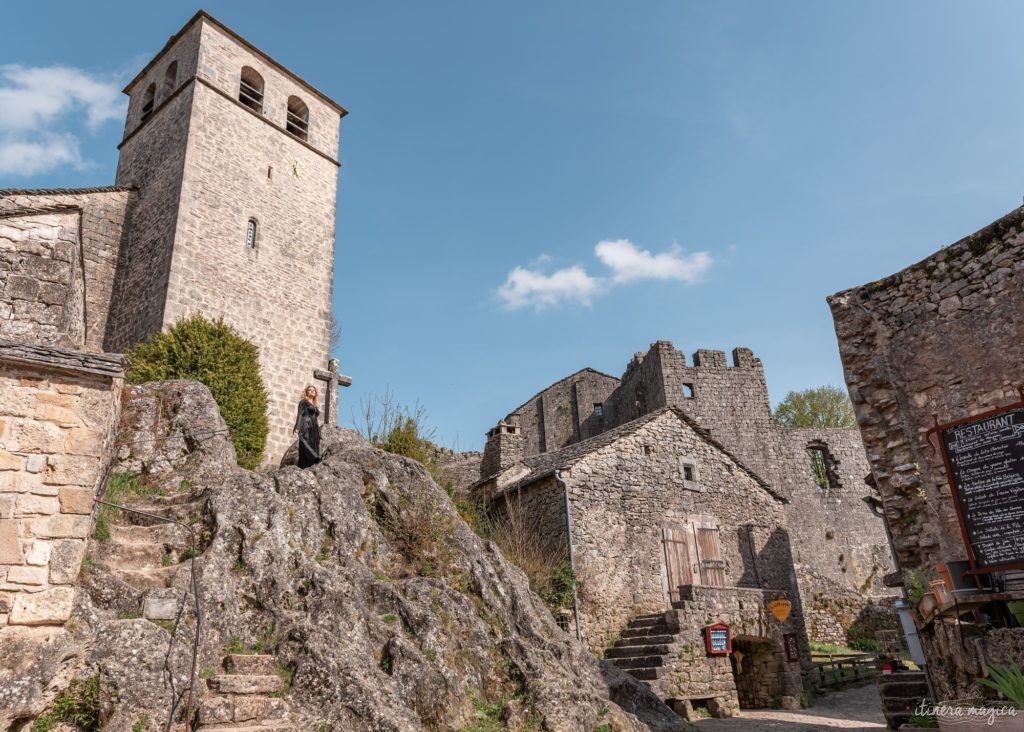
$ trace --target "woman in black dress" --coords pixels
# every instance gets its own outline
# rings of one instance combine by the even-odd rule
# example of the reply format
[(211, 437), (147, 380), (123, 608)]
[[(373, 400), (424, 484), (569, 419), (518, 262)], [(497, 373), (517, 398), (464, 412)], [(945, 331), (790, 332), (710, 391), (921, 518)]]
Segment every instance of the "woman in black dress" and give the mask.
[(303, 398), (299, 401), (298, 412), (293, 434), (297, 434), (299, 438), (298, 451), (298, 466), (303, 469), (320, 462), (320, 430), (317, 420), (320, 413), (317, 404), (318, 393), (314, 386), (310, 385), (305, 388)]

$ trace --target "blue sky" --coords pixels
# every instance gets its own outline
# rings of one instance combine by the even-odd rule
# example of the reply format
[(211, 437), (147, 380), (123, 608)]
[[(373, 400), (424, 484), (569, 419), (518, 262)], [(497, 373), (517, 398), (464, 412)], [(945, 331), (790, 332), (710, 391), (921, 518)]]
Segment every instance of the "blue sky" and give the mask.
[[(686, 350), (748, 346), (764, 360), (773, 404), (790, 390), (843, 381), (825, 295), (892, 273), (1019, 206), (1024, 189), (1023, 4), (1011, 2), (683, 2), (307, 3), (211, 2), (204, 8), (351, 110), (342, 125), (334, 308), (344, 328), (341, 363), (356, 383), (343, 397), (349, 406), (390, 386), (399, 402), (423, 404), (441, 442), (465, 449), (482, 447), (483, 433), (502, 415), (551, 382), (586, 365), (619, 375), (632, 354), (663, 338)], [(112, 183), (122, 124), (118, 90), (198, 8), (190, 3), (41, 3), (8, 5), (0, 72), (0, 188), (105, 185)]]

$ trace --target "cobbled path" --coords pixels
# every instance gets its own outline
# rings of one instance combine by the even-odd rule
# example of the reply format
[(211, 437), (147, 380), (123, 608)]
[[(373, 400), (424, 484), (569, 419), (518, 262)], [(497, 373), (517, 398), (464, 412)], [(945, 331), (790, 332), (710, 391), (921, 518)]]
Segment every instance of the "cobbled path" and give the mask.
[(739, 717), (728, 719), (701, 719), (694, 724), (700, 732), (809, 732), (821, 730), (880, 731), (886, 727), (876, 686), (872, 684), (819, 697), (812, 708), (794, 711), (776, 710), (744, 710)]

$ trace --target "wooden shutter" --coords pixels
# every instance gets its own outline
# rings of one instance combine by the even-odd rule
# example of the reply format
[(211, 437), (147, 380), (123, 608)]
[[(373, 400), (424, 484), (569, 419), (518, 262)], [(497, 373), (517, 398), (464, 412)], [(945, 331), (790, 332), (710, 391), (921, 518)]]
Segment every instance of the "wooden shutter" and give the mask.
[(719, 536), (719, 528), (706, 525), (695, 525), (695, 532), (698, 555), (700, 559), (700, 571), (703, 584), (716, 587), (725, 587), (725, 563), (722, 557)]
[(671, 603), (680, 600), (679, 586), (693, 584), (693, 578), (688, 547), (688, 536), (686, 530), (663, 527), (662, 532), (669, 599)]

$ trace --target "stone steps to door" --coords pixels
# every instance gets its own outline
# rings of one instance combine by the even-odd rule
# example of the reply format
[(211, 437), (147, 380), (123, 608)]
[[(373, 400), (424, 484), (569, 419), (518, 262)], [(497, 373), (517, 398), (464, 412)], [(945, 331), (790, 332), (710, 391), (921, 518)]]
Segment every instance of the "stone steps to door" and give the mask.
[(619, 648), (640, 645), (649, 645), (670, 643), (674, 641), (676, 635), (669, 633), (657, 634), (636, 636), (622, 637), (614, 644), (614, 648)]
[(606, 650), (604, 658), (609, 659), (634, 658), (636, 657), (668, 655), (670, 648), (666, 643), (653, 645), (635, 645), (616, 647)]
[(660, 655), (652, 656), (617, 658), (611, 659), (613, 664), (619, 668), (624, 670), (641, 669), (648, 669), (664, 666), (664, 657)]
[(619, 638), (636, 638), (654, 635), (667, 635), (672, 634), (672, 630), (665, 623), (655, 625), (651, 625), (639, 627), (628, 627), (622, 631)]
[(648, 681), (655, 680), (662, 677), (666, 673), (666, 669), (663, 667), (657, 667), (653, 668), (638, 668), (630, 669), (626, 672), (635, 678), (642, 681)]

